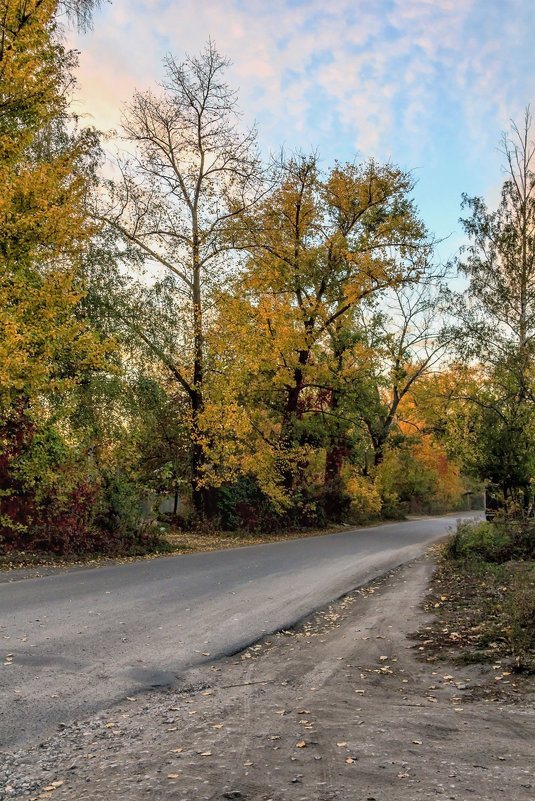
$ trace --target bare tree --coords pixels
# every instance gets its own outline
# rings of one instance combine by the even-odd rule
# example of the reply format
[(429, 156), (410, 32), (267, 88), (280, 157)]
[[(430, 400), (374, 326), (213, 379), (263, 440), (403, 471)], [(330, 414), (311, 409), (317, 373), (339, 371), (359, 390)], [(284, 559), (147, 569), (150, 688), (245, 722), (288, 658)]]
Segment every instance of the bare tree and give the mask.
[(199, 426), (204, 404), (206, 365), (205, 328), (207, 311), (218, 287), (227, 275), (235, 245), (234, 230), (237, 219), (255, 203), (261, 192), (261, 175), (254, 128), (241, 134), (235, 95), (222, 76), (229, 63), (210, 41), (201, 54), (178, 64), (171, 55), (164, 60), (165, 76), (160, 93), (136, 92), (124, 115), (125, 140), (135, 147), (135, 154), (119, 162), (120, 179), (111, 183), (107, 205), (99, 210), (97, 217), (105, 221), (155, 276), (166, 276), (160, 287), (166, 287), (187, 317), (176, 320), (175, 329), (179, 348), (158, 343), (150, 327), (144, 327), (139, 317), (126, 319), (133, 333), (160, 358), (182, 388), (189, 400), (192, 433), (191, 480), (195, 508), (200, 515), (206, 513), (208, 498), (203, 481), (207, 464)]

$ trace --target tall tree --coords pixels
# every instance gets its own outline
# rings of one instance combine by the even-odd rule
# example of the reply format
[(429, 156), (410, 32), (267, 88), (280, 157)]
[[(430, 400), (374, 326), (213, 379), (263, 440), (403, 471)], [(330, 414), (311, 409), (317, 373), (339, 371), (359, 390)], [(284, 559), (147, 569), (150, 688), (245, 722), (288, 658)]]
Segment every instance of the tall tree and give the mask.
[(535, 143), (532, 136), (532, 116), (527, 108), (521, 127), (512, 122), (511, 131), (502, 137), (502, 152), (505, 163), (505, 179), (502, 186), (500, 203), (496, 211), (489, 211), (483, 199), (464, 196), (464, 205), (472, 214), (462, 221), (471, 242), (458, 261), (460, 270), (469, 279), (468, 303), (458, 302), (457, 310), (462, 322), (456, 333), (460, 352), (465, 358), (479, 363), (480, 389), (463, 393), (460, 399), (471, 407), (479, 422), (475, 427), (487, 431), (479, 447), (488, 457), (479, 461), (480, 477), (500, 484), (507, 501), (518, 502), (520, 495), (529, 496), (529, 480), (533, 477), (533, 452), (524, 446), (529, 440), (534, 418), (535, 316)]
[(82, 531), (88, 494), (80, 489), (80, 520), (74, 504), (66, 508), (83, 481), (68, 420), (75, 387), (106, 366), (111, 345), (92, 329), (81, 303), (84, 291), (81, 265), (94, 227), (84, 209), (99, 152), (95, 133), (76, 130), (67, 110), (75, 56), (64, 49), (56, 32), (58, 2), (8, 0), (0, 4), (0, 356), (0, 538), (12, 543), (23, 534), (29, 546), (49, 535), (61, 539), (59, 518), (72, 535)]
[[(335, 406), (340, 379), (334, 376), (342, 370), (347, 341), (341, 346), (356, 308), (365, 300), (390, 287), (417, 280), (424, 252), (428, 250), (425, 230), (408, 197), (412, 185), (410, 176), (393, 166), (374, 163), (337, 165), (326, 175), (320, 174), (317, 156), (298, 155), (283, 161), (278, 168), (273, 190), (257, 210), (243, 220), (250, 259), (239, 285), (242, 296), (233, 314), (236, 321), (248, 319), (245, 336), (256, 363), (250, 364), (251, 374), (247, 391), (257, 399), (252, 413), (261, 436), (271, 444), (284, 487), (289, 490), (301, 482), (311, 445), (325, 442), (325, 421), (333, 418), (337, 410), (331, 408), (331, 417), (319, 417), (329, 404)], [(321, 418), (323, 426), (313, 426)]]
[[(235, 94), (224, 80), (223, 73), (229, 64), (210, 41), (201, 54), (178, 63), (169, 55), (164, 62), (166, 76), (158, 95), (150, 91), (136, 93), (125, 114), (124, 129), (127, 141), (135, 147), (135, 155), (120, 163), (121, 179), (110, 186), (109, 205), (98, 212), (99, 219), (107, 221), (126, 246), (140, 259), (156, 278), (164, 276), (157, 284), (158, 306), (166, 308), (165, 335), (157, 331), (151, 311), (151, 323), (138, 314), (123, 312), (123, 323), (167, 366), (189, 401), (192, 440), (191, 461), (191, 481), (194, 503), (199, 515), (207, 511), (208, 496), (205, 487), (207, 461), (200, 421), (204, 410), (207, 361), (205, 337), (207, 315), (216, 292), (228, 273), (234, 247), (233, 222), (254, 204), (260, 191), (260, 171), (255, 142), (255, 130), (240, 134)], [(170, 309), (177, 316), (169, 328)], [(155, 298), (148, 288), (144, 296)]]

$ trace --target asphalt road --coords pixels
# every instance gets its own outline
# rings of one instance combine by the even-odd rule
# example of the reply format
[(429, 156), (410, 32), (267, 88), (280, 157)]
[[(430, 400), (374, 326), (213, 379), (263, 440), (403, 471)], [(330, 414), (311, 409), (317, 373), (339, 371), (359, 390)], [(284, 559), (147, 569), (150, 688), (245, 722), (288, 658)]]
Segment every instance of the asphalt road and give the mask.
[(456, 516), (423, 519), (259, 546), (162, 558), (97, 569), (83, 569), (0, 585), (0, 748), (19, 747), (44, 738), (60, 725), (112, 706), (115, 701), (158, 687), (187, 683), (187, 671), (201, 663), (239, 650), (265, 634), (288, 627), (321, 606), (422, 553), (428, 545), (454, 529)]

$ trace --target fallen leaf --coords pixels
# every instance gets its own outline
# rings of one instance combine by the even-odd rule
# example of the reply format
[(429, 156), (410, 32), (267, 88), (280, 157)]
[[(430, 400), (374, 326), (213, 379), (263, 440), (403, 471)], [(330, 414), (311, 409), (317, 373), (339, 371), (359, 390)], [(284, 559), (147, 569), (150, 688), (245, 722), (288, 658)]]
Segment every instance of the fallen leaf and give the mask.
[(388, 659), (388, 656), (384, 655), (383, 655), (379, 657), (381, 661), (384, 661)]
[(247, 761), (243, 763), (243, 765), (248, 767), (253, 765), (254, 764), (250, 761)]
[(421, 745), (422, 743), (422, 741), (416, 740), (412, 740), (413, 744)]
[(297, 743), (296, 742), (296, 747), (299, 748), (303, 748), (307, 746), (307, 744), (304, 740)]

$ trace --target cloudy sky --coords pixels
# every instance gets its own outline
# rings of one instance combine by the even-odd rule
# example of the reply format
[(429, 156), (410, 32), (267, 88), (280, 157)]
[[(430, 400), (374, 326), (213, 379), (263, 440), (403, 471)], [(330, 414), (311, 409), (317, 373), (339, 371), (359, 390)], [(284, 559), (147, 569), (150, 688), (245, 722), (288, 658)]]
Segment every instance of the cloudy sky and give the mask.
[(238, 91), (245, 124), (257, 121), (263, 151), (318, 149), (326, 168), (336, 158), (343, 161), (372, 156), (412, 170), (417, 183), (415, 197), (425, 221), (438, 237), (448, 237), (440, 247), (440, 256), (448, 259), (461, 241), (459, 222), (461, 192), (497, 199), (501, 179), (499, 141), (511, 118), (521, 121), (526, 104), (535, 105), (535, 16), (533, 0), (235, 0), (114, 0), (96, 12), (93, 31), (71, 39), (80, 52), (78, 110), (90, 115), (87, 120), (104, 129), (120, 127), (121, 104), (130, 98), (134, 89), (152, 88), (162, 76), (162, 56), (171, 52), (179, 62), (187, 54), (198, 54), (210, 36), (222, 54), (233, 60), (227, 79)]

